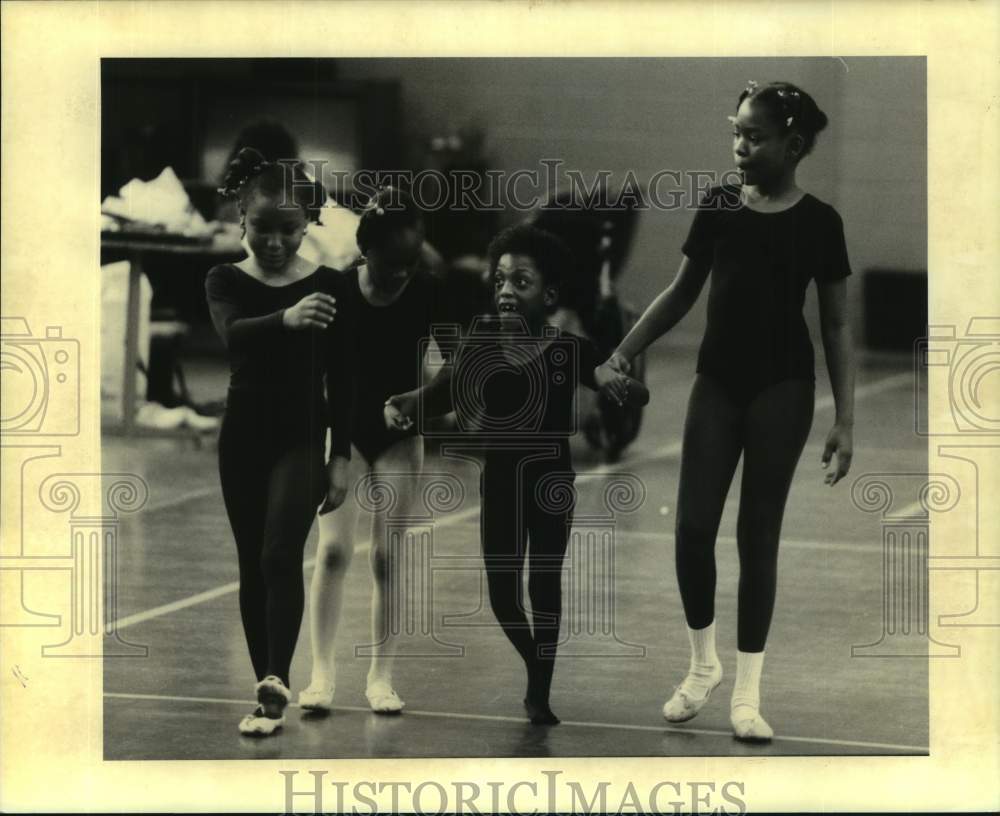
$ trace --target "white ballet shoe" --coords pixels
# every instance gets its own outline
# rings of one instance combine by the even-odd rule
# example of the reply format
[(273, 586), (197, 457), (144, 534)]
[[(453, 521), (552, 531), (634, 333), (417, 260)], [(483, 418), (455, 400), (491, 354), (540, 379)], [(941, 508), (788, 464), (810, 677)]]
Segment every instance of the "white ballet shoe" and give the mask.
[(238, 727), (241, 734), (252, 736), (269, 736), (282, 727), (285, 721), (284, 716), (274, 718), (265, 716), (263, 706), (258, 705), (253, 713), (246, 715), (240, 722)]
[(379, 680), (368, 684), (365, 695), (373, 712), (381, 714), (399, 714), (406, 705), (387, 681)]
[(731, 722), (735, 737), (739, 740), (754, 742), (766, 742), (771, 740), (774, 735), (773, 729), (763, 718), (757, 710), (749, 706), (738, 706), (731, 711)]
[(300, 692), (299, 699), (299, 704), (302, 709), (314, 711), (328, 711), (332, 709), (332, 705), (335, 689), (334, 685), (312, 683), (310, 686)]
[(708, 701), (713, 691), (721, 682), (723, 672), (720, 664), (708, 680), (707, 687), (704, 680), (694, 678), (690, 672), (675, 690), (672, 696), (664, 705), (662, 711), (663, 717), (669, 722), (677, 723), (687, 721), (694, 718)]
[(257, 700), (266, 716), (270, 718), (281, 717), (291, 698), (291, 693), (282, 680), (276, 676), (269, 675), (255, 685), (255, 689)]

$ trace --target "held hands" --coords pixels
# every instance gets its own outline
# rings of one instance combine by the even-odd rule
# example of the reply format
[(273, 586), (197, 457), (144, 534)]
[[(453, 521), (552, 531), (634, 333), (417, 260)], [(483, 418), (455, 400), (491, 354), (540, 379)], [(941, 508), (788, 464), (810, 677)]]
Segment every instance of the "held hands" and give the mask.
[(645, 386), (628, 376), (630, 366), (627, 360), (615, 353), (604, 363), (595, 368), (594, 374), (596, 383), (603, 396), (622, 406), (627, 402), (640, 405), (644, 405), (648, 402), (649, 394)]
[(319, 509), (319, 515), (324, 515), (338, 508), (345, 501), (347, 490), (347, 481), (349, 462), (346, 458), (339, 456), (331, 459), (327, 466), (328, 486), (327, 493)]
[(835, 470), (826, 474), (824, 480), (825, 484), (832, 486), (842, 479), (849, 472), (853, 451), (853, 429), (851, 425), (836, 423), (828, 435), (822, 456), (822, 468), (827, 468), (834, 453), (838, 456)]
[(319, 329), (324, 329), (332, 323), (336, 314), (335, 304), (337, 300), (332, 296), (324, 293), (318, 292), (306, 296), (296, 304), (283, 312), (282, 320), (286, 327), (293, 330), (300, 330), (312, 328)]
[(412, 391), (401, 395), (391, 395), (384, 405), (384, 419), (388, 430), (407, 431), (413, 426), (413, 417), (416, 412), (416, 398)]

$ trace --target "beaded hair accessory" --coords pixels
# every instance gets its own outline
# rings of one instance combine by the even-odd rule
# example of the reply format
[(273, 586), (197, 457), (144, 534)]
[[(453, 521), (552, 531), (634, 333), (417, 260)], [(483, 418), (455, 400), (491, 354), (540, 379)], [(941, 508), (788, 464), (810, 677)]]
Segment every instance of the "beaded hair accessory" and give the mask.
[[(798, 90), (779, 88), (775, 91), (780, 103), (786, 128), (791, 128), (801, 105), (801, 95)], [(744, 92), (744, 98), (752, 97), (761, 90), (759, 83), (752, 79), (747, 82)], [(735, 124), (735, 116), (730, 116), (729, 121)]]
[(246, 172), (240, 182), (234, 187), (221, 187), (216, 190), (221, 196), (238, 196), (243, 187), (252, 179), (258, 176), (264, 170), (273, 164), (265, 160), (256, 164)]
[(388, 188), (383, 184), (378, 184), (377, 193), (370, 199), (366, 208), (368, 212), (372, 212), (377, 216), (383, 216), (385, 213), (385, 208), (380, 205), (377, 205), (377, 196)]
[(786, 127), (791, 127), (795, 118), (793, 110), (797, 112), (801, 104), (801, 96), (799, 91), (780, 88), (776, 92), (781, 102), (784, 114), (787, 114), (785, 121)]

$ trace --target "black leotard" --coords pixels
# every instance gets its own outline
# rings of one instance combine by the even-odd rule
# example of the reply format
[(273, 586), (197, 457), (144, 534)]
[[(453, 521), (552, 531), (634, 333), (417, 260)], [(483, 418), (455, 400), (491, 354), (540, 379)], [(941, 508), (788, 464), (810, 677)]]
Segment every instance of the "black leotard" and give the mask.
[(834, 281), (850, 274), (842, 221), (835, 209), (809, 194), (784, 211), (763, 214), (741, 205), (740, 186), (724, 186), (711, 190), (699, 207), (682, 250), (691, 259), (712, 267), (706, 330), (698, 358), (697, 371), (717, 378), (738, 401), (745, 402), (768, 386), (787, 379), (814, 379), (814, 353), (802, 311), (809, 280)]
[(352, 345), (356, 356), (355, 369), (357, 373), (352, 426), (352, 443), (370, 464), (398, 440), (416, 433), (416, 427), (404, 431), (386, 429), (384, 418), (384, 403), (389, 396), (413, 390), (422, 383), (422, 354), (433, 327), (438, 325), (459, 326), (464, 322), (457, 309), (450, 303), (442, 284), (421, 273), (412, 278), (396, 301), (386, 306), (373, 306), (362, 294), (359, 282), (359, 267), (345, 272), (345, 294), (355, 327)]
[(786, 211), (762, 214), (742, 206), (739, 186), (713, 189), (699, 208), (683, 251), (689, 258), (712, 269), (707, 321), (685, 424), (676, 519), (675, 554), (679, 586), (688, 625), (697, 630), (713, 622), (716, 581), (715, 542), (736, 465), (743, 458), (737, 538), (740, 567), (737, 643), (742, 652), (761, 652), (765, 647), (774, 609), (781, 524), (791, 482), (812, 424), (814, 405), (814, 352), (801, 310), (809, 280), (834, 281), (850, 273), (841, 219), (834, 209), (808, 194)]
[[(303, 551), (317, 508), (327, 487), (323, 461), (325, 429), (332, 425), (333, 453), (350, 455), (351, 355), (347, 354), (343, 337), (350, 335), (350, 313), (345, 309), (341, 274), (324, 266), (297, 282), (278, 287), (266, 285), (234, 266), (221, 265), (210, 270), (205, 285), (213, 321), (228, 350), (231, 369), (230, 387), (219, 442), (219, 466), (224, 501), (237, 546), (240, 580), (239, 605), (251, 659), (258, 680), (273, 673), (289, 684), (289, 671), (303, 612)], [(313, 292), (325, 292), (337, 298), (338, 313), (332, 326), (325, 330), (290, 330), (283, 326), (282, 312)], [(328, 382), (329, 399), (324, 397), (324, 376)]]
[[(353, 321), (343, 273), (321, 265), (313, 274), (285, 286), (269, 286), (233, 265), (227, 264), (212, 268), (206, 280), (206, 290), (213, 322), (227, 349), (231, 369), (227, 411), (250, 409), (271, 435), (320, 435), (328, 427), (332, 428), (333, 453), (350, 456), (350, 421), (352, 398), (353, 355), (348, 353)], [(325, 292), (336, 297), (337, 317), (326, 331), (285, 329), (281, 313), (313, 292)], [(328, 378), (332, 399), (327, 400), (324, 395), (324, 377)]]

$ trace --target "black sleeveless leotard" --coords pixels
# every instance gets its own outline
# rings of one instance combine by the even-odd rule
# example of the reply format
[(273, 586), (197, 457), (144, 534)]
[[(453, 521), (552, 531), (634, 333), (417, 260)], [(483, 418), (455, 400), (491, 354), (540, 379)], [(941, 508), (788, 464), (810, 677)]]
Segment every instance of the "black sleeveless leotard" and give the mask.
[(353, 408), (351, 441), (369, 464), (373, 463), (383, 452), (398, 440), (417, 433), (416, 427), (404, 431), (390, 430), (385, 425), (383, 410), (387, 397), (415, 389), (422, 384), (422, 358), (434, 326), (460, 327), (464, 322), (459, 311), (449, 299), (443, 285), (422, 272), (413, 277), (397, 300), (386, 306), (373, 306), (362, 294), (359, 282), (359, 266), (345, 272), (345, 308), (351, 311), (354, 328), (353, 349), (355, 356), (356, 381)]

